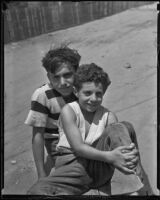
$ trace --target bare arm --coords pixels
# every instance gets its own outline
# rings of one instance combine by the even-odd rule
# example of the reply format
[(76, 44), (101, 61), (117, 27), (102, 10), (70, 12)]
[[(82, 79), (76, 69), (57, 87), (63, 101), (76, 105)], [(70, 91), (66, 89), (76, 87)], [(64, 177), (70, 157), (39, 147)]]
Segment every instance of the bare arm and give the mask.
[(63, 127), (65, 133), (67, 138), (70, 145), (77, 154), (78, 155), (85, 158), (95, 160), (106, 162), (113, 165), (117, 162), (114, 161), (118, 159), (121, 162), (119, 162), (123, 169), (121, 170), (125, 173), (134, 173), (133, 170), (127, 169), (125, 166), (125, 158), (128, 159), (127, 154), (123, 155), (121, 152), (122, 149), (131, 149), (131, 147), (119, 147), (115, 150), (111, 151), (101, 151), (88, 145), (83, 142), (80, 132), (76, 124), (76, 117), (74, 112), (70, 106), (68, 105), (67, 105), (63, 107), (61, 114), (61, 119)]
[(44, 132), (44, 128), (40, 127), (33, 127), (33, 133), (32, 142), (32, 146), (33, 154), (37, 170), (38, 176), (38, 178), (45, 177), (46, 175), (44, 167), (44, 138), (43, 136)]

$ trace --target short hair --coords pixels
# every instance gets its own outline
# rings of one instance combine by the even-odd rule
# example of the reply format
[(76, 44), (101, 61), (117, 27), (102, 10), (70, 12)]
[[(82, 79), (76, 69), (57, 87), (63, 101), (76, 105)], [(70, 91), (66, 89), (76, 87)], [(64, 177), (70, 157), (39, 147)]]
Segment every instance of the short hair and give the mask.
[(103, 92), (105, 93), (106, 90), (111, 83), (110, 79), (107, 73), (103, 71), (103, 69), (95, 64), (96, 63), (93, 63), (89, 64), (84, 64), (80, 66), (75, 74), (74, 85), (77, 90), (80, 90), (82, 86), (82, 84), (88, 82), (101, 83), (103, 87)]
[(79, 66), (79, 64), (81, 57), (77, 51), (77, 50), (69, 48), (70, 47), (64, 46), (62, 46), (57, 48), (49, 50), (46, 54), (42, 59), (42, 64), (44, 68), (45, 68), (47, 72), (55, 73), (55, 72), (63, 63), (67, 63), (71, 64), (71, 65), (75, 71), (76, 71)]

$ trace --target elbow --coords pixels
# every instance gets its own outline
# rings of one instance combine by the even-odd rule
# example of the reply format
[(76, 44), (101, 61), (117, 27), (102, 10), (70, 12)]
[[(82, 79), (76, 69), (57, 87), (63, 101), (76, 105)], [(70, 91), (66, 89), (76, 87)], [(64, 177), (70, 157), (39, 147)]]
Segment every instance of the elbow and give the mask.
[(83, 145), (79, 145), (73, 148), (76, 154), (79, 156), (83, 157), (84, 152), (84, 148), (85, 149)]
[(38, 143), (43, 141), (44, 139), (42, 134), (40, 133), (35, 133), (37, 134), (33, 134), (32, 139), (32, 145), (34, 143)]

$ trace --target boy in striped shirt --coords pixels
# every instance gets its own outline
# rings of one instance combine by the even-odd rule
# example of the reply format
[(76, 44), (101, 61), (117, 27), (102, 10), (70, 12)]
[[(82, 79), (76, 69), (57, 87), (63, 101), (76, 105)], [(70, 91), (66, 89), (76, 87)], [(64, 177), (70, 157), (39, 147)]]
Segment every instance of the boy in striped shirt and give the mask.
[(58, 48), (49, 50), (46, 54), (42, 60), (42, 64), (47, 72), (47, 76), (49, 80), (49, 83), (47, 83), (35, 90), (32, 96), (31, 101), (31, 108), (25, 121), (25, 124), (29, 125), (33, 127), (32, 132), (33, 133), (32, 140), (32, 146), (33, 154), (37, 170), (38, 179), (47, 176), (45, 169), (44, 160), (44, 146), (45, 146), (48, 154), (54, 159), (56, 155), (56, 145), (58, 142), (59, 137), (58, 128), (58, 120), (60, 112), (62, 108), (65, 104), (76, 100), (76, 98), (72, 91), (72, 87), (74, 79), (74, 74), (78, 68), (81, 57), (77, 51), (66, 46), (63, 46)]

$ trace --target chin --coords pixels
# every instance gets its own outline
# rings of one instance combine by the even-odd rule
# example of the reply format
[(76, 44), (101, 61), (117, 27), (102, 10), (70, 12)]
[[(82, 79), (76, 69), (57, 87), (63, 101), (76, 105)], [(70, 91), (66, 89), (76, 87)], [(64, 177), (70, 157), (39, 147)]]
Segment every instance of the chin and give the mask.
[(62, 96), (68, 96), (72, 93), (70, 92), (66, 93), (61, 93)]
[(72, 90), (68, 90), (68, 91), (63, 92), (65, 91), (58, 91), (60, 92), (62, 96), (69, 96), (72, 92)]
[(94, 109), (89, 109), (88, 107), (87, 111), (90, 112), (95, 112), (97, 109), (98, 108)]

